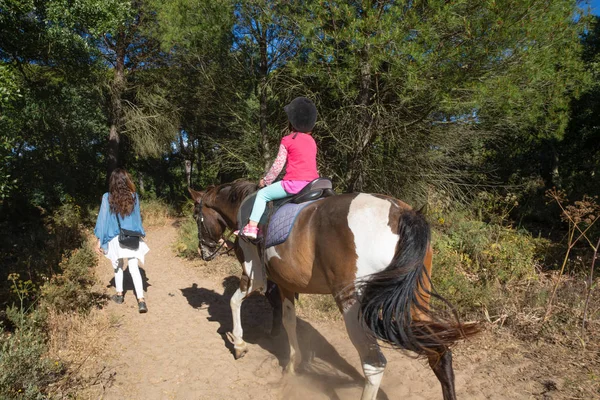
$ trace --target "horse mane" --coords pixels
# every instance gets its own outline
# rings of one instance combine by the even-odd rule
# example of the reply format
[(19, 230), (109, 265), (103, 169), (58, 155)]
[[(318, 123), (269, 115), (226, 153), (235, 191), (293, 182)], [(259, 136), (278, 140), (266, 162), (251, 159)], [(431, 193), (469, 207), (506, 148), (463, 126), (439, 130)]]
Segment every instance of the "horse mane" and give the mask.
[(207, 205), (214, 205), (219, 196), (222, 200), (224, 195), (227, 201), (233, 205), (238, 205), (249, 195), (257, 191), (259, 186), (255, 183), (242, 179), (240, 179), (233, 182), (224, 184), (207, 189), (204, 199)]

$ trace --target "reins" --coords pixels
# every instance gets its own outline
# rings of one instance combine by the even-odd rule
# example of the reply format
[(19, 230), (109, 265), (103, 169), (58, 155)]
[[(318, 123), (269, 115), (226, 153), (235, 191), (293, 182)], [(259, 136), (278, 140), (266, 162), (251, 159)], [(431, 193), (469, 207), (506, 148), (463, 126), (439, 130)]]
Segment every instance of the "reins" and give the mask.
[[(202, 237), (199, 240), (200, 245), (205, 245), (207, 244), (203, 237), (202, 232), (203, 228), (206, 232), (210, 232), (209, 231), (204, 223), (204, 217), (202, 212), (203, 202), (203, 198), (201, 198), (199, 202), (199, 216), (200, 220), (201, 228), (199, 232)], [(210, 261), (216, 257), (221, 249), (225, 246), (227, 241), (221, 234), (221, 238), (224, 241), (217, 247), (215, 251), (211, 253), (208, 257), (202, 257), (206, 261)], [(235, 248), (232, 247), (222, 254), (227, 254)]]

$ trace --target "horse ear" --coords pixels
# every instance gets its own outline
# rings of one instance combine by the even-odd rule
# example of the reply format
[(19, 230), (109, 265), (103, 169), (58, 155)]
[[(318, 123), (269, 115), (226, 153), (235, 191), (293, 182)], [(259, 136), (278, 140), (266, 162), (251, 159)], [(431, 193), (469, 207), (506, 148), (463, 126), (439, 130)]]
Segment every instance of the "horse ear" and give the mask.
[(194, 190), (190, 187), (188, 187), (188, 190), (194, 201), (197, 203), (199, 202), (204, 194), (204, 192), (202, 191), (196, 191)]

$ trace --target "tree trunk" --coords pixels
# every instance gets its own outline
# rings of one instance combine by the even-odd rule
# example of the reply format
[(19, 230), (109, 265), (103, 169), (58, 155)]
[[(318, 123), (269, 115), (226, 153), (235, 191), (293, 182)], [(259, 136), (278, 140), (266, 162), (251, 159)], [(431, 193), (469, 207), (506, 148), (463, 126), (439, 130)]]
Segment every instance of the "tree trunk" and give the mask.
[(117, 34), (115, 45), (116, 61), (114, 72), (114, 79), (111, 87), (109, 116), (110, 114), (110, 125), (108, 151), (107, 180), (109, 178), (113, 170), (119, 166), (119, 153), (121, 120), (122, 116), (122, 95), (125, 89), (125, 58), (126, 52), (125, 33), (122, 31)]
[(145, 190), (144, 179), (142, 172), (138, 171), (138, 191), (140, 194), (144, 194)]
[(360, 159), (362, 155), (374, 137), (372, 126), (372, 117), (368, 109), (370, 102), (371, 94), (372, 77), (368, 46), (367, 44), (360, 53), (360, 82), (359, 93), (357, 99), (357, 104), (361, 118), (361, 122), (357, 128), (360, 130), (357, 136), (359, 141), (354, 145), (355, 151), (349, 154), (348, 161), (348, 170), (346, 175), (346, 179), (348, 191), (353, 192), (362, 189), (363, 171)]
[(198, 179), (200, 176), (201, 172), (203, 169), (202, 161), (203, 157), (201, 156), (203, 156), (202, 151), (203, 153), (202, 143), (200, 138), (198, 138), (197, 141), (197, 145), (195, 146), (195, 150), (196, 168)]
[(554, 139), (551, 143), (552, 153), (552, 168), (551, 177), (552, 183), (554, 187), (561, 188), (562, 185), (559, 168), (559, 154), (556, 147), (556, 142)]
[(179, 135), (180, 154), (181, 154), (184, 160), (184, 166), (186, 177), (186, 182), (188, 187), (191, 187), (191, 181), (193, 161), (192, 159), (193, 155), (193, 151), (191, 149), (192, 146), (189, 135), (188, 133), (188, 143), (186, 146), (182, 132), (180, 130)]
[(191, 187), (191, 183), (192, 165), (192, 160), (188, 159), (185, 159), (185, 170), (187, 186), (190, 187)]
[(260, 61), (259, 68), (259, 94), (260, 110), (259, 115), (260, 127), (261, 141), (265, 173), (267, 172), (272, 161), (271, 158), (268, 136), (267, 121), (268, 114), (267, 103), (267, 80), (268, 70), (267, 47), (266, 29), (264, 28), (259, 40)]

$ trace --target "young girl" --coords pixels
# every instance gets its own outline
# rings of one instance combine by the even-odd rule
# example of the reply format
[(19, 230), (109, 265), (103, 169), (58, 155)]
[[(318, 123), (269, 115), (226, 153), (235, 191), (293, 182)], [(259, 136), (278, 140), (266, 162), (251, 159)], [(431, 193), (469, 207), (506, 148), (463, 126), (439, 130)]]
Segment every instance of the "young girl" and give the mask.
[(123, 288), (123, 262), (126, 258), (128, 264), (128, 268), (133, 281), (138, 301), (139, 313), (147, 313), (147, 307), (144, 299), (142, 279), (138, 266), (138, 259), (144, 264), (144, 256), (150, 249), (141, 239), (137, 251), (121, 247), (118, 240), (119, 232), (119, 224), (124, 229), (139, 232), (145, 237), (145, 232), (142, 226), (139, 201), (135, 186), (127, 172), (122, 169), (116, 169), (112, 172), (109, 182), (109, 192), (103, 195), (100, 211), (98, 216), (94, 233), (98, 240), (98, 252), (110, 259), (113, 265), (115, 276), (116, 295), (112, 299), (119, 304), (124, 302)]
[[(267, 174), (260, 181), (259, 186), (263, 188), (258, 191), (249, 222), (242, 230), (242, 235), (255, 240), (259, 234), (258, 224), (265, 210), (267, 201), (280, 199), (299, 192), (309, 183), (318, 177), (316, 157), (317, 153), (317, 147), (311, 133), (316, 122), (317, 114), (316, 108), (312, 101), (304, 97), (298, 97), (284, 108), (289, 120), (291, 133), (282, 139), (277, 157)], [(282, 181), (273, 182), (282, 170), (287, 161), (286, 173)]]

